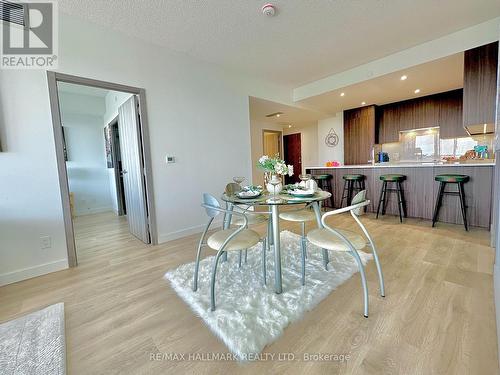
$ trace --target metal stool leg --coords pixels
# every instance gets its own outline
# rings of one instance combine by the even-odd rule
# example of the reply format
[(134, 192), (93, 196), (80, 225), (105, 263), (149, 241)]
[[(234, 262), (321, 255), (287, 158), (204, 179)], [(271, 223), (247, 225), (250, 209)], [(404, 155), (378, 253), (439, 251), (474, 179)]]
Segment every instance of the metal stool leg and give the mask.
[(349, 206), (351, 205), (354, 189), (354, 181), (349, 181), (348, 186), (348, 192), (347, 205)]
[(381, 205), (382, 203), (385, 199), (385, 194), (386, 182), (384, 181), (381, 188), (380, 194), (379, 201), (377, 209), (376, 217), (378, 220)]
[(396, 189), (398, 197), (398, 208), (400, 221), (401, 223), (403, 222), (402, 217), (402, 210), (403, 212), (402, 205), (402, 199), (401, 195), (400, 184), (398, 183), (396, 183)]
[(466, 211), (466, 204), (465, 197), (464, 184), (463, 182), (459, 182), (458, 184), (460, 201), (462, 214), (464, 226), (466, 231), (468, 231), (468, 227)]
[(404, 191), (402, 186), (402, 182), (398, 182), (399, 188), (401, 193), (401, 197), (403, 205), (403, 213), (405, 218), (408, 217), (407, 214), (407, 206), (405, 198)]
[(346, 180), (344, 180), (344, 185), (342, 195), (340, 207), (343, 207), (344, 198), (345, 199), (347, 198), (346, 191), (348, 191), (347, 185), (348, 187), (348, 181)]
[(442, 201), (446, 185), (446, 182), (440, 182), (440, 184), (437, 198), (433, 216), (432, 227), (434, 227), (436, 222), (437, 221), (441, 205), (442, 205)]

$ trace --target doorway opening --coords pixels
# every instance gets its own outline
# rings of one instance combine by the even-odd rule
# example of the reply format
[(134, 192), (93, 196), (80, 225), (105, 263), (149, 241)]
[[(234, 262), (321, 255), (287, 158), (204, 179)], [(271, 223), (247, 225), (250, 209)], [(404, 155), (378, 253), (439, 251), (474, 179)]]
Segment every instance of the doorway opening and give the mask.
[(284, 159), (286, 164), (293, 165), (294, 169), (294, 173), (293, 176), (285, 176), (285, 183), (290, 184), (300, 182), (299, 176), (302, 172), (302, 160), (301, 137), (301, 133), (296, 133), (283, 136), (284, 152)]
[(282, 131), (269, 130), (265, 129), (263, 131), (263, 155), (267, 155), (271, 157), (277, 156), (281, 158), (283, 154), (282, 151)]
[(157, 243), (153, 211), (151, 169), (144, 90), (136, 88), (56, 73), (48, 71), (48, 78), (55, 142), (67, 243), (69, 266), (77, 266), (78, 252), (83, 250), (87, 255), (89, 249), (104, 248), (121, 234), (132, 235), (145, 244)]

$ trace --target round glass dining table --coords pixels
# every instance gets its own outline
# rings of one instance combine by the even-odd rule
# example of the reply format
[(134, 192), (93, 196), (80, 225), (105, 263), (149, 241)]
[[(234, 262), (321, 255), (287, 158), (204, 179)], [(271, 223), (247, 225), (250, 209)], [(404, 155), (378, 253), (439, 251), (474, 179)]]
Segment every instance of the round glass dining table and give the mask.
[[(305, 204), (311, 205), (315, 213), (318, 227), (322, 228), (320, 206), (320, 202), (325, 200), (331, 197), (331, 193), (319, 190), (313, 196), (307, 197), (295, 197), (285, 193), (276, 195), (272, 195), (265, 191), (263, 194), (256, 198), (241, 198), (235, 195), (228, 195), (224, 194), (221, 198), (227, 205), (227, 209), (232, 211), (235, 205), (258, 206), (269, 206), (270, 224), (268, 227), (268, 235), (273, 244), (274, 250), (275, 280), (275, 293), (282, 293), (281, 253), (280, 244), (279, 213), (280, 207), (285, 206)], [(224, 219), (224, 229), (229, 229), (231, 221), (231, 215), (228, 213)], [(328, 254), (327, 250), (323, 249), (324, 266), (327, 267), (328, 261)]]

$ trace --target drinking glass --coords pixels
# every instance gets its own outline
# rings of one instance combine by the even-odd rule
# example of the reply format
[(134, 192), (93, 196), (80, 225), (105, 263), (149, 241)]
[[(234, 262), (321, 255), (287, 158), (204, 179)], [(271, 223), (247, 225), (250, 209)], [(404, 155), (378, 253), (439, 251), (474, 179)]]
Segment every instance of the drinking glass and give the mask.
[(237, 176), (235, 177), (233, 177), (233, 181), (238, 184), (241, 185), (241, 184), (245, 179), (245, 177)]

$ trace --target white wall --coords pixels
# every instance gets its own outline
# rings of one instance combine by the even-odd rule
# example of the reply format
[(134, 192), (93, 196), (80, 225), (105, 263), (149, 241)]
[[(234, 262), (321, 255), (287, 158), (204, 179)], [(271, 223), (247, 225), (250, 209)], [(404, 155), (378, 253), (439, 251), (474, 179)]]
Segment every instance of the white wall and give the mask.
[(291, 128), (285, 127), (284, 130), (284, 135), (300, 133), (301, 135), (301, 153), (302, 167), (303, 171), (294, 171), (295, 175), (305, 171), (305, 168), (309, 166), (316, 166), (318, 163), (318, 125), (316, 121), (312, 123), (303, 124), (299, 125), (295, 125)]
[[(291, 92), (289, 87), (281, 87), (246, 76), (226, 71), (220, 68), (111, 31), (60, 13), (59, 50), (59, 72), (145, 88), (150, 129), (154, 196), (158, 234), (162, 242), (200, 231), (206, 220), (199, 204), (203, 191), (219, 196), (225, 183), (235, 175), (252, 175), (248, 99), (249, 95), (280, 102), (290, 100)], [(67, 256), (46, 75), (44, 71), (28, 71), (2, 70), (0, 74), (0, 125), (4, 153), (0, 154), (0, 285), (67, 267)], [(40, 250), (40, 236), (51, 235), (52, 248)], [(166, 154), (176, 155), (177, 163), (166, 166), (164, 160)]]
[[(344, 147), (343, 116), (343, 112), (339, 112), (333, 117), (318, 121), (318, 162), (317, 166), (325, 166), (326, 161), (337, 161), (343, 164), (344, 162)], [(337, 146), (333, 147), (330, 147), (325, 144), (325, 139), (331, 129), (334, 129), (339, 138), (339, 142)]]

